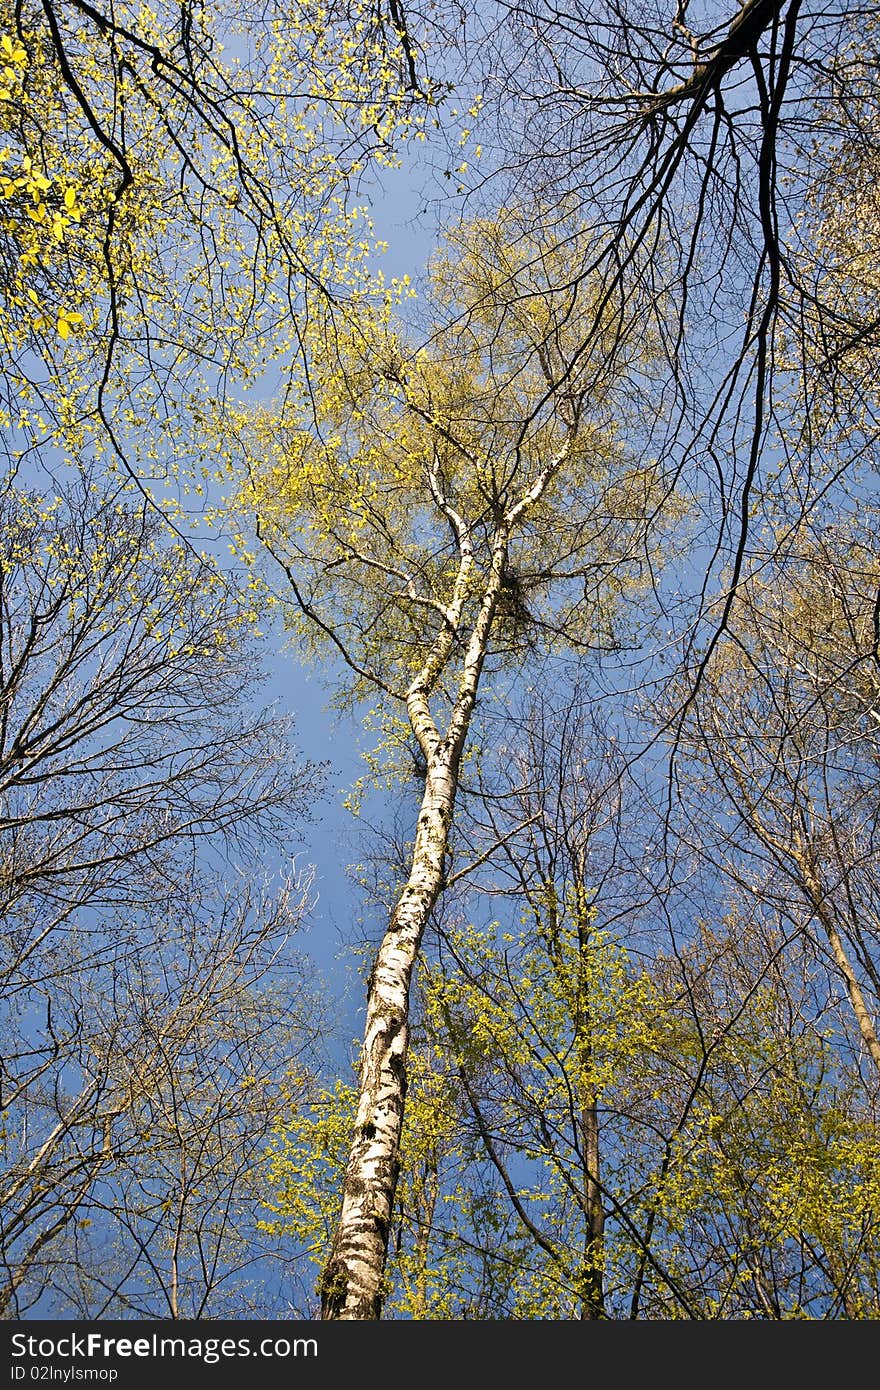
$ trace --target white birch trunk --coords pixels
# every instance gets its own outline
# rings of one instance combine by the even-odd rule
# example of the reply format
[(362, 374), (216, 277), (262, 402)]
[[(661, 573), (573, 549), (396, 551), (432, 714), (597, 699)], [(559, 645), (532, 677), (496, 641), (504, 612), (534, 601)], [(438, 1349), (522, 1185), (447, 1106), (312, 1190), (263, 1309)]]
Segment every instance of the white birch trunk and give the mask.
[[(399, 1166), (399, 1152), (406, 1091), (406, 1064), (410, 983), (428, 917), (443, 888), (445, 860), (458, 785), (459, 768), (506, 566), (506, 536), (497, 538), (479, 612), (472, 631), (446, 736), (438, 736), (427, 699), (443, 663), (436, 648), (408, 693), (410, 723), (427, 760), (425, 787), (419, 813), (410, 873), (383, 938), (369, 980), (355, 1133), (343, 1185), (342, 1210), (330, 1254), (321, 1278), (321, 1315), (324, 1320), (369, 1320), (381, 1317), (384, 1272)], [(451, 650), (452, 632), (441, 637), (437, 648)]]
[(344, 1179), (340, 1218), (320, 1283), (322, 1320), (372, 1320), (380, 1318), (384, 1293), (384, 1273), (399, 1167), (399, 1153), (405, 1101), (410, 983), (428, 918), (443, 888), (445, 861), (458, 786), (459, 768), (506, 570), (509, 538), (524, 514), (537, 503), (568, 457), (576, 430), (573, 425), (563, 445), (496, 526), (476, 620), (469, 636), (455, 701), (444, 737), (438, 732), (428, 701), (450, 658), (466, 604), (473, 595), (474, 551), (468, 524), (446, 499), (436, 462), (429, 470), (427, 480), (432, 497), (456, 537), (460, 561), (452, 601), (444, 613), (444, 626), (407, 694), (408, 719), (428, 765), (410, 872), (383, 938), (369, 979), (355, 1132)]

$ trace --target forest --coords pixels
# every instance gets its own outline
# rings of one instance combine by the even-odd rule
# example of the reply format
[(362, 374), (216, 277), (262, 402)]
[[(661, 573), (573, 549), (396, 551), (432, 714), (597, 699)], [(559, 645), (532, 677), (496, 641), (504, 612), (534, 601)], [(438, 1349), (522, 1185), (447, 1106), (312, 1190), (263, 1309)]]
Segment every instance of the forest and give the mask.
[[(865, 0), (0, 0), (0, 1318), (7, 1320), (866, 1320), (880, 1317), (880, 14)], [(345, 909), (342, 957), (358, 983), (351, 1011), (337, 990), (317, 884), (329, 881)], [(323, 744), (298, 708), (306, 671), (321, 683)]]

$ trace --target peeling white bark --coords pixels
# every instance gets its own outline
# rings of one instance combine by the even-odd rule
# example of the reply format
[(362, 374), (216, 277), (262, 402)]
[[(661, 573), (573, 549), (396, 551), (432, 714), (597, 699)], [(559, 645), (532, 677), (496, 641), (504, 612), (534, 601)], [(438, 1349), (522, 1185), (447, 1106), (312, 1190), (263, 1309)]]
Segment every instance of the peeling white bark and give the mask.
[[(399, 1166), (399, 1150), (406, 1091), (409, 987), (427, 919), (443, 888), (445, 861), (457, 790), (459, 765), (476, 696), (506, 562), (506, 539), (497, 541), (477, 618), (469, 640), (455, 702), (445, 736), (439, 734), (429, 707), (429, 693), (451, 650), (455, 631), (448, 626), (407, 695), (410, 723), (428, 762), (410, 873), (382, 940), (369, 981), (355, 1134), (344, 1181), (342, 1210), (332, 1249), (321, 1279), (322, 1319), (373, 1320), (381, 1315), (383, 1275)], [(470, 565), (462, 560), (466, 580)]]
[(430, 705), (431, 694), (450, 660), (467, 605), (474, 602), (475, 555), (468, 523), (447, 500), (436, 461), (428, 467), (426, 478), (432, 498), (455, 536), (459, 557), (458, 572), (442, 628), (406, 696), (409, 721), (427, 764), (410, 873), (380, 945), (369, 981), (355, 1133), (344, 1180), (340, 1218), (320, 1283), (322, 1320), (371, 1320), (381, 1317), (386, 1256), (399, 1168), (399, 1153), (405, 1101), (410, 983), (428, 918), (443, 889), (445, 860), (455, 805), (461, 761), (506, 570), (509, 538), (516, 524), (541, 497), (568, 457), (575, 431), (573, 426), (565, 442), (496, 526), (477, 613), (469, 637), (446, 733), (439, 732)]

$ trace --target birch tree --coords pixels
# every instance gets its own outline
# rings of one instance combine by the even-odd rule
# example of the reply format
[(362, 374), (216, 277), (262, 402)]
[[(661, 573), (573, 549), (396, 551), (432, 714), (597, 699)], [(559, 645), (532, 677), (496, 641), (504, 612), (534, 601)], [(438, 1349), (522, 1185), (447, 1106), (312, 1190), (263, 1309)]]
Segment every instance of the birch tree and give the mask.
[(595, 310), (586, 281), (571, 285), (564, 268), (584, 232), (558, 214), (552, 231), (536, 238), (511, 211), (455, 234), (431, 271), (436, 317), (418, 348), (385, 315), (354, 321), (316, 354), (296, 412), (242, 423), (242, 445), (255, 461), (241, 499), (254, 515), (261, 540), (289, 582), (292, 626), (313, 651), (337, 656), (348, 671), (347, 699), (378, 698), (382, 717), (411, 744), (422, 790), (408, 870), (370, 972), (355, 1124), (338, 1226), (321, 1280), (323, 1318), (378, 1318), (395, 1190), (405, 1094), (410, 981), (429, 915), (443, 890), (458, 786), (478, 698), (491, 674), (563, 644), (599, 650), (613, 642), (612, 615), (622, 597), (647, 583), (648, 532), (667, 498), (652, 458), (640, 458), (622, 441), (620, 425), (646, 387), (656, 304), (632, 300), (622, 309), (607, 305), (600, 347), (585, 352), (579, 332), (582, 313)]

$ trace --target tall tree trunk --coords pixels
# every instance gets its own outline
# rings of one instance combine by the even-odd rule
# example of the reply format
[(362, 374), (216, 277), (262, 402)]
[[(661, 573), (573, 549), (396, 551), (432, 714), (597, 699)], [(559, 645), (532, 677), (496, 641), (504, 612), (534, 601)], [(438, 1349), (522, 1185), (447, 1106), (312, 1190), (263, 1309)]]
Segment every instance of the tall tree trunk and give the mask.
[(584, 1174), (584, 1202), (586, 1222), (582, 1276), (581, 1318), (585, 1320), (605, 1319), (603, 1279), (605, 1217), (599, 1177), (600, 1138), (597, 1095), (586, 1090), (581, 1100), (580, 1124)]
[(377, 1319), (381, 1314), (382, 1280), (399, 1166), (398, 1156), (406, 1090), (406, 1061), (410, 981), (427, 919), (440, 893), (457, 781), (445, 744), (429, 768), (419, 816), (411, 870), (377, 954), (368, 985), (367, 1013), (362, 1051), (359, 1099), (354, 1136), (343, 1187), (342, 1211), (332, 1249), (321, 1279), (322, 1319)]
[(457, 792), (460, 765), (506, 565), (506, 535), (497, 536), (478, 614), (470, 635), (455, 702), (445, 737), (439, 737), (427, 700), (444, 662), (437, 656), (451, 651), (453, 633), (447, 629), (408, 694), (408, 718), (428, 763), (409, 877), (393, 912), (369, 978), (355, 1131), (344, 1181), (341, 1214), (320, 1285), (322, 1320), (369, 1320), (381, 1317), (384, 1269), (399, 1167), (399, 1151), (407, 1083), (406, 1072), (410, 983), (427, 921), (443, 887), (445, 859)]
[[(460, 561), (451, 601), (443, 611), (443, 625), (406, 697), (409, 722), (425, 759), (427, 769), (409, 877), (392, 914), (369, 979), (355, 1132), (344, 1179), (340, 1217), (320, 1283), (322, 1320), (371, 1320), (381, 1316), (384, 1270), (399, 1167), (399, 1150), (405, 1100), (410, 982), (428, 918), (443, 888), (445, 860), (457, 793), (460, 765), (499, 599), (507, 572), (509, 539), (527, 512), (538, 503), (569, 455), (577, 430), (577, 417), (569, 425), (564, 441), (527, 489), (496, 523), (481, 593), (477, 586), (473, 539), (468, 523), (447, 500), (436, 458), (426, 478), (432, 497), (455, 537)], [(461, 637), (466, 606), (476, 600), (479, 606), (470, 632), (445, 735), (438, 732), (429, 701)]]

